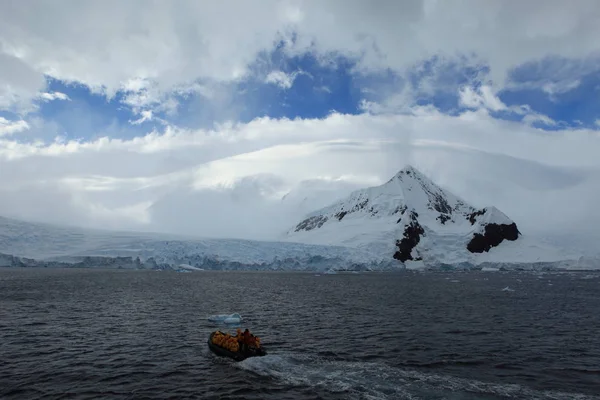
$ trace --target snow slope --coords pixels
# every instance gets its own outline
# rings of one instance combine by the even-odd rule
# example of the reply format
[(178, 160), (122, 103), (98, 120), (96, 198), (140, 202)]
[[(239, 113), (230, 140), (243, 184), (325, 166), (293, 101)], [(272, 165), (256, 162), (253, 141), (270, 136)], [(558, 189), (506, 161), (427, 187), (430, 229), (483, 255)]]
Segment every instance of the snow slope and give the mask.
[[(427, 265), (494, 262), (532, 262), (553, 261), (578, 258), (576, 254), (569, 254), (522, 235), (513, 221), (494, 206), (477, 209), (453, 194), (441, 188), (415, 168), (407, 166), (385, 184), (355, 191), (344, 199), (312, 213), (285, 234), (284, 240), (312, 244), (338, 245), (370, 251), (403, 261), (422, 261)], [(499, 233), (502, 237), (500, 243), (488, 243), (490, 238)]]

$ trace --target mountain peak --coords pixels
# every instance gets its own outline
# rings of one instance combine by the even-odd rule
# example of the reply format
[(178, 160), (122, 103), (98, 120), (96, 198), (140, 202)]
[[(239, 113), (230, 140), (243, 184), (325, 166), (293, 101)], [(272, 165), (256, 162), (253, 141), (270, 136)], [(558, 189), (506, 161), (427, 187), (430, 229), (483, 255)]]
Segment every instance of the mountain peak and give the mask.
[(407, 165), (397, 172), (388, 182), (398, 179), (402, 179), (406, 177), (417, 176), (419, 177), (426, 176), (422, 173), (416, 168), (409, 164), (407, 164)]
[(461, 199), (437, 185), (431, 179), (416, 168), (411, 165), (407, 165), (383, 186), (390, 185), (398, 186), (403, 194), (402, 196), (407, 207), (421, 213), (432, 211), (439, 213), (443, 219), (449, 219), (454, 211), (462, 211), (468, 213), (475, 211), (475, 209), (467, 204)]
[(397, 175), (406, 174), (404, 175), (409, 175), (412, 173), (414, 173), (422, 175), (422, 173), (415, 167), (409, 164), (406, 164), (397, 174)]
[[(356, 247), (378, 248), (389, 255), (393, 248), (398, 248), (393, 257), (402, 261), (420, 259), (420, 252), (435, 254), (439, 251), (446, 252), (436, 242), (455, 242), (458, 247), (471, 253), (487, 252), (504, 240), (517, 240), (518, 230), (515, 223), (494, 207), (490, 207), (478, 210), (453, 194), (437, 185), (428, 177), (411, 165), (406, 165), (391, 179), (382, 185), (354, 191), (348, 197), (309, 214), (288, 233), (288, 239), (317, 244), (332, 244)], [(421, 237), (426, 237), (425, 242), (421, 242)]]

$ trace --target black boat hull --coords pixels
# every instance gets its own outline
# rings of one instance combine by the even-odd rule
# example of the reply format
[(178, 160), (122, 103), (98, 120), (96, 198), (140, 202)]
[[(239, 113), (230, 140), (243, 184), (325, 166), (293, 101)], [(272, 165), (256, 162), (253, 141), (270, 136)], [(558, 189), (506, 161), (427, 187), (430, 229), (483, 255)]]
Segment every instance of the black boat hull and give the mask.
[(209, 337), (208, 342), (208, 346), (211, 351), (217, 355), (223, 357), (227, 357), (232, 359), (236, 361), (242, 361), (246, 359), (251, 357), (262, 356), (266, 356), (266, 351), (262, 347), (253, 351), (241, 352), (243, 351), (233, 352), (212, 343), (212, 339), (216, 332), (212, 332)]

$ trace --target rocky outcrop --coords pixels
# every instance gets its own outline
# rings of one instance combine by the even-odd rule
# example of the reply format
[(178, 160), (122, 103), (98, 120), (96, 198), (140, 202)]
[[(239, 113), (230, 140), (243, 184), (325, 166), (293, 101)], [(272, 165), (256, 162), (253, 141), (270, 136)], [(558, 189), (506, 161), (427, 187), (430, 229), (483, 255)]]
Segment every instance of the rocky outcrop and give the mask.
[(519, 231), (514, 221), (512, 224), (500, 224), (490, 223), (485, 225), (483, 234), (479, 233), (475, 233), (472, 239), (467, 245), (467, 249), (472, 253), (477, 253), (488, 252), (491, 248), (499, 245), (504, 240), (514, 241), (518, 239)]
[(394, 253), (393, 258), (402, 262), (410, 260), (414, 260), (416, 261), (422, 259), (419, 257), (413, 259), (412, 251), (420, 241), (420, 237), (424, 234), (424, 230), (417, 220), (418, 215), (414, 212), (410, 212), (410, 221), (406, 226), (403, 234), (403, 238), (399, 240), (396, 240), (397, 251)]
[(467, 220), (473, 225), (480, 224), (480, 231), (473, 234), (473, 237), (467, 245), (467, 250), (472, 253), (479, 253), (488, 252), (492, 247), (496, 247), (505, 240), (513, 241), (518, 239), (520, 233), (515, 223), (494, 207), (488, 207), (475, 211), (466, 216)]
[[(314, 229), (319, 228), (328, 220), (328, 217), (320, 215), (316, 216), (313, 216), (306, 219), (301, 222), (296, 226), (295, 230), (296, 232), (301, 231), (309, 231)], [(341, 220), (343, 217), (337, 217)]]
[(486, 208), (483, 209), (479, 210), (478, 210), (471, 213), (467, 216), (467, 218), (471, 224), (472, 225), (474, 225), (477, 220), (477, 217), (482, 216), (487, 212)]

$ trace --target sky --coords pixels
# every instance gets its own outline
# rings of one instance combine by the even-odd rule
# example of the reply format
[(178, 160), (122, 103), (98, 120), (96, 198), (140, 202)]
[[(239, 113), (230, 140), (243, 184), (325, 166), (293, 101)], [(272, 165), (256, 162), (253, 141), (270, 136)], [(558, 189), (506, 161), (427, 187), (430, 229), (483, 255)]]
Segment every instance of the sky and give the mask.
[(600, 187), (600, 3), (594, 0), (532, 0), (524, 3), (496, 0), (382, 0), (375, 3), (357, 0), (221, 2), (131, 0), (94, 2), (89, 0), (29, 1), (0, 0), (0, 216), (104, 229), (155, 231), (201, 236), (276, 239), (307, 213), (359, 188), (381, 184), (409, 163), (444, 187), (478, 207), (494, 205), (514, 219), (523, 233), (595, 245), (598, 239)]

